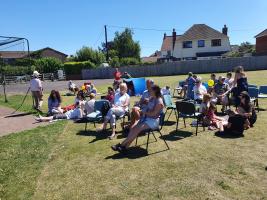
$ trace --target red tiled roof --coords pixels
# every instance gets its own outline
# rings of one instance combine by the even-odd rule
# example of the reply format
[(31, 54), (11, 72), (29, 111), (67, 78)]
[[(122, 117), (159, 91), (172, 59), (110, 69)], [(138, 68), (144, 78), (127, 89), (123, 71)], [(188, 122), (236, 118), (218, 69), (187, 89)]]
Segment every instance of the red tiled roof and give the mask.
[(265, 29), (265, 30), (255, 36), (255, 38), (266, 36), (267, 36), (267, 29)]
[(170, 36), (166, 36), (163, 40), (162, 46), (161, 47), (161, 51), (171, 51), (172, 49), (172, 38), (174, 37)]
[(0, 51), (0, 57), (5, 59), (6, 58), (16, 58), (14, 59), (18, 58), (22, 58), (28, 55), (28, 52), (26, 51)]
[(204, 39), (213, 39), (228, 38), (228, 36), (204, 24), (195, 24), (185, 32), (182, 36), (177, 39), (183, 41), (187, 40)]

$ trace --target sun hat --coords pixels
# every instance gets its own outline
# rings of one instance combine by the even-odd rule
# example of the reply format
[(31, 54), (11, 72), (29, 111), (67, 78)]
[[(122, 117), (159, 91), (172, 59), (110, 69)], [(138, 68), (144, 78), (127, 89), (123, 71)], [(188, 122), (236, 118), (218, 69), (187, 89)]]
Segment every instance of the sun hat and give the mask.
[(34, 71), (33, 74), (34, 77), (38, 77), (39, 76), (39, 72), (38, 71)]

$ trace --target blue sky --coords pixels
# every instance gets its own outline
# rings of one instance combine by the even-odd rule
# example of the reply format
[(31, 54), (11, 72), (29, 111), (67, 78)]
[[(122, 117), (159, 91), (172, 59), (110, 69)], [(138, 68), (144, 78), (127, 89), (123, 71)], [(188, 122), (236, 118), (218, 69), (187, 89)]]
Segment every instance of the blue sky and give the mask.
[[(254, 36), (258, 33), (267, 28), (267, 0), (261, 0), (189, 0), (98, 0), (26, 0), (2, 0), (0, 3), (0, 35), (25, 37), (30, 40), (31, 50), (34, 50), (49, 46), (67, 54), (73, 54), (84, 45), (96, 48), (104, 41), (104, 24), (108, 25), (108, 39), (112, 39), (115, 31), (122, 31), (122, 28), (110, 27), (113, 26), (122, 26), (161, 30), (165, 30), (170, 36), (172, 28), (176, 28), (177, 34), (181, 34), (193, 24), (204, 23), (216, 29), (220, 30), (225, 23), (229, 28), (229, 33), (231, 44), (238, 44), (244, 41), (255, 43)], [(142, 56), (146, 56), (160, 48), (162, 41), (164, 31), (147, 31), (135, 29), (134, 39), (139, 41), (142, 49)]]

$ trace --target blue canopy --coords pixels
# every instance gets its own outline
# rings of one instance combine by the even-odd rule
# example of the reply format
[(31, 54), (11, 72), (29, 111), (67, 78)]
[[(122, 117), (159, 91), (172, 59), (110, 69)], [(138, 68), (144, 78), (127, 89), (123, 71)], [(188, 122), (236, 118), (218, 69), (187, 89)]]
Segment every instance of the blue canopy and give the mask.
[(133, 78), (129, 79), (123, 79), (123, 81), (127, 84), (128, 84), (132, 83), (134, 87), (134, 91), (135, 95), (142, 95), (143, 93), (146, 89), (146, 82), (145, 78)]

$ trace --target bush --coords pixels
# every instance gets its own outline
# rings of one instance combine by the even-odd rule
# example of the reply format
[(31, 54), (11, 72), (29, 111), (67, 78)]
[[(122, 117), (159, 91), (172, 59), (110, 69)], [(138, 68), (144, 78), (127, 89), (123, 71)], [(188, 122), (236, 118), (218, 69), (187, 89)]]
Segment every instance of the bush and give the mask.
[(105, 61), (105, 55), (101, 52), (97, 50), (93, 50), (92, 48), (84, 46), (84, 47), (77, 51), (75, 57), (74, 55), (74, 60), (80, 62), (85, 61), (89, 61), (95, 64), (95, 65), (99, 65)]
[(2, 75), (2, 73), (6, 75), (19, 75), (32, 74), (32, 73), (35, 69), (35, 67), (33, 66), (14, 66), (6, 65), (8, 66), (4, 66), (0, 68), (0, 72)]
[(64, 63), (63, 68), (64, 69), (66, 74), (71, 75), (81, 74), (82, 69), (91, 69), (96, 68), (96, 65), (93, 63), (89, 61), (86, 61), (82, 62), (68, 62)]
[(16, 59), (14, 63), (14, 64), (11, 65), (18, 66), (31, 66), (35, 65), (35, 62), (36, 60), (28, 58), (19, 58), (21, 59)]
[(110, 64), (113, 67), (127, 66), (132, 65), (138, 65), (140, 64), (140, 60), (139, 59), (130, 57), (124, 58), (119, 59), (118, 57), (115, 57), (111, 59)]
[(47, 58), (42, 58), (35, 60), (35, 62), (36, 70), (40, 73), (53, 73), (60, 69), (62, 69), (62, 62), (58, 59), (50, 57), (45, 57)]

